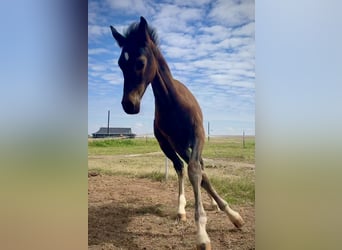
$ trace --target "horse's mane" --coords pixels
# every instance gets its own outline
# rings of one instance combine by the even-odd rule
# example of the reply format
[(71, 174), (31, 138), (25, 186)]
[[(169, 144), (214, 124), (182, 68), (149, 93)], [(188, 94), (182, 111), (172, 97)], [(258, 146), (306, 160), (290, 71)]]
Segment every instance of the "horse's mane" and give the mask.
[[(135, 39), (135, 38), (138, 34), (139, 22), (135, 22), (137, 23), (132, 23), (127, 29), (124, 33), (124, 36), (128, 39)], [(148, 25), (148, 33), (150, 37), (150, 38), (154, 43), (154, 44), (158, 46), (159, 42), (158, 37), (156, 30)]]

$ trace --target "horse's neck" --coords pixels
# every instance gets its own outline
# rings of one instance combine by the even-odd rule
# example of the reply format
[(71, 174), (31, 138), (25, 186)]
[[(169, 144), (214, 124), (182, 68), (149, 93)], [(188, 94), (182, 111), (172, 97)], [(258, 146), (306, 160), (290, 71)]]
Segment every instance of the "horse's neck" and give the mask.
[(175, 93), (175, 85), (176, 83), (173, 78), (171, 72), (168, 67), (166, 63), (164, 58), (161, 56), (158, 61), (158, 68), (154, 79), (152, 82), (152, 87), (155, 98), (156, 106), (165, 106), (172, 105), (172, 104), (175, 99), (174, 97)]

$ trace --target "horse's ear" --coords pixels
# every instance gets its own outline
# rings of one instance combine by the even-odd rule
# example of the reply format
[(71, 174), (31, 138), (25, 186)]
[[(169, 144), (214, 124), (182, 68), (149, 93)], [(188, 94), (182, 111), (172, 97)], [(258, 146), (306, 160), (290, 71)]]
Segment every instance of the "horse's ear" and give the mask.
[(141, 16), (140, 18), (139, 29), (138, 27), (139, 33), (139, 37), (141, 38), (140, 42), (144, 44), (147, 44), (150, 40), (150, 39), (148, 31), (148, 26), (147, 22), (144, 17)]
[(140, 24), (138, 25), (142, 25), (146, 27), (147, 27), (147, 23), (146, 19), (142, 16), (140, 18)]
[(118, 32), (117, 31), (113, 26), (110, 26), (112, 33), (113, 36), (117, 42), (119, 46), (119, 47), (123, 47), (123, 46), (125, 42), (126, 38), (123, 36)]

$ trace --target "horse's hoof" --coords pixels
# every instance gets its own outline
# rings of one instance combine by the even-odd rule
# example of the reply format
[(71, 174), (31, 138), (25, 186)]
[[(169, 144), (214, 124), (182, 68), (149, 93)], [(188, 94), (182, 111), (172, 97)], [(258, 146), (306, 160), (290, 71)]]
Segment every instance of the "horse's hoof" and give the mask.
[(241, 228), (244, 224), (245, 223), (241, 216), (238, 214), (236, 215), (232, 218), (230, 218), (232, 222), (237, 228)]
[(186, 214), (178, 214), (177, 216), (179, 221), (186, 221)]
[(244, 220), (242, 218), (239, 213), (233, 210), (227, 205), (225, 209), (225, 211), (227, 214), (230, 220), (237, 228), (241, 228), (244, 224)]
[(209, 242), (205, 243), (203, 243), (199, 245), (197, 245), (197, 250), (211, 250), (211, 243)]

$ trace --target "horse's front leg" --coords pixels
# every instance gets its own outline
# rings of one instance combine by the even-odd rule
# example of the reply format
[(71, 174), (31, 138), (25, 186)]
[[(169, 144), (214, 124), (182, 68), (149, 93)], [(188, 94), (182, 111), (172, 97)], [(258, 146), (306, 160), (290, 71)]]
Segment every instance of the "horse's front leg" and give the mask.
[(178, 211), (177, 213), (178, 217), (181, 221), (185, 221), (186, 219), (186, 214), (185, 210), (186, 202), (184, 188), (184, 166), (182, 161), (178, 156), (176, 152), (173, 148), (170, 143), (161, 132), (159, 127), (155, 120), (154, 129), (155, 135), (163, 152), (173, 163), (173, 165), (177, 173), (178, 177), (179, 186), (178, 201)]
[(186, 202), (184, 188), (184, 170), (183, 168), (179, 171), (178, 169), (177, 171), (179, 187), (178, 204), (178, 212), (177, 214), (180, 221), (186, 221), (186, 212), (185, 210)]

